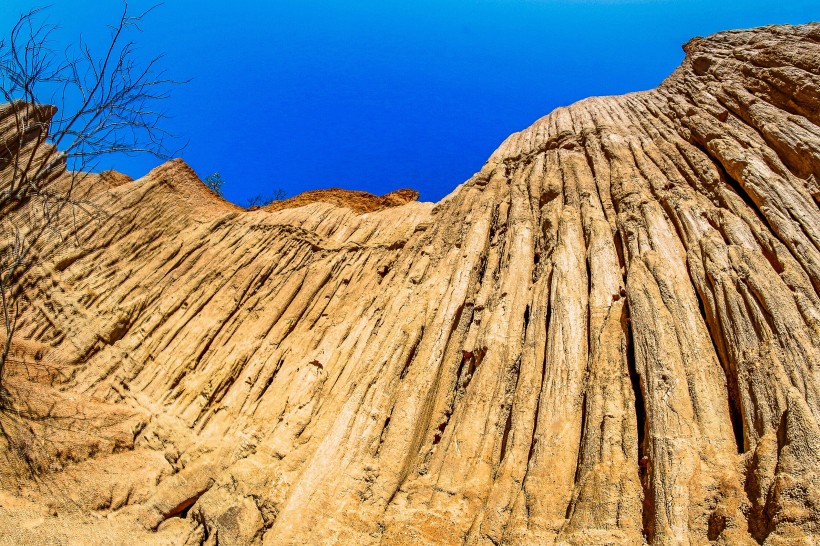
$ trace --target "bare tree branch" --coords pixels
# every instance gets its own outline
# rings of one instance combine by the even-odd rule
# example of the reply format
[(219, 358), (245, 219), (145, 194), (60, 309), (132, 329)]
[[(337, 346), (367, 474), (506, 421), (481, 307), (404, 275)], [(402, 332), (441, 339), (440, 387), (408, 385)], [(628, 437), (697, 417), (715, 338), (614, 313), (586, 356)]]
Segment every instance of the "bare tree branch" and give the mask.
[(74, 194), (101, 157), (116, 153), (148, 153), (166, 160), (178, 151), (167, 146), (175, 137), (161, 126), (168, 116), (158, 107), (175, 84), (184, 83), (168, 78), (158, 67), (160, 56), (143, 62), (138, 58), (135, 42), (129, 37), (139, 31), (143, 20), (156, 6), (136, 15), (129, 13), (128, 3), (124, 1), (122, 14), (116, 24), (110, 26), (110, 35), (102, 54), (96, 54), (81, 36), (76, 45), (63, 48), (52, 47), (57, 26), (43, 22), (44, 8), (36, 8), (22, 15), (5, 38), (0, 39), (0, 299), (3, 334), (0, 358), (0, 397), (4, 393), (3, 378), (6, 365), (9, 361), (19, 317), (30, 304), (24, 290), (26, 277), (31, 269), (69, 240), (80, 216), (93, 218), (102, 213), (94, 204)]

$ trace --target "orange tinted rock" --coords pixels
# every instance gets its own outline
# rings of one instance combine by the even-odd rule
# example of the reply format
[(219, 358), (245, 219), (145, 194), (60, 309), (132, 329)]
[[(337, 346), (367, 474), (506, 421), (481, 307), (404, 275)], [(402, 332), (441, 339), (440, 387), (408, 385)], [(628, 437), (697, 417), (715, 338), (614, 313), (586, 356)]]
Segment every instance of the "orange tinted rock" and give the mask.
[(307, 191), (288, 199), (273, 202), (262, 208), (268, 211), (277, 211), (282, 209), (299, 207), (313, 203), (321, 202), (347, 208), (358, 214), (373, 212), (387, 208), (398, 206), (418, 199), (418, 192), (410, 189), (402, 189), (391, 192), (383, 196), (378, 196), (365, 192), (340, 189), (332, 189)]

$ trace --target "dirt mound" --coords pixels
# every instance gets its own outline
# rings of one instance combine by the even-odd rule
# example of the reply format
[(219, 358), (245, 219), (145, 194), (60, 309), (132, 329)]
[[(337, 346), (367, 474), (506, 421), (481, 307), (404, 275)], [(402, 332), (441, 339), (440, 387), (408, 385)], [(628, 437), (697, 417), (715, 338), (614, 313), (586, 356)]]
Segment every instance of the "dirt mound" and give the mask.
[(329, 189), (307, 191), (288, 199), (273, 202), (262, 209), (269, 211), (275, 211), (303, 206), (315, 202), (323, 202), (350, 209), (359, 215), (401, 205), (418, 199), (418, 192), (410, 189), (400, 189), (381, 196), (377, 196), (366, 192), (333, 188)]

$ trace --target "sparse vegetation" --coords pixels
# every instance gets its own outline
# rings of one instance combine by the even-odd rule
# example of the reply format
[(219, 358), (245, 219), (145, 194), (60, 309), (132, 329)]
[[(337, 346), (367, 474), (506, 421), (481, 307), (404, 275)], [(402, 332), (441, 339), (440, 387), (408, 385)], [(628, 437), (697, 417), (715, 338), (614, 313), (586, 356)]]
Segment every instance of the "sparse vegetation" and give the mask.
[(219, 172), (215, 172), (206, 177), (203, 181), (206, 186), (219, 196), (224, 198), (222, 188), (224, 181)]
[(84, 39), (67, 47), (52, 43), (56, 26), (44, 22), (44, 9), (34, 9), (21, 16), (6, 38), (0, 39), (0, 104), (0, 120), (11, 129), (0, 143), (0, 315), (2, 348), (0, 352), (0, 396), (4, 393), (3, 376), (19, 319), (32, 304), (26, 297), (27, 276), (34, 266), (51, 258), (43, 251), (47, 240), (52, 253), (64, 243), (78, 244), (70, 234), (78, 216), (102, 214), (99, 210), (79, 193), (88, 172), (95, 172), (101, 158), (114, 153), (148, 153), (164, 159), (172, 157), (176, 151), (168, 148), (169, 133), (162, 127), (165, 116), (158, 107), (176, 81), (168, 79), (156, 67), (159, 57), (140, 63), (135, 44), (128, 36), (138, 30), (147, 12), (132, 16), (126, 2), (119, 20), (110, 26), (111, 34), (103, 50), (94, 52)]
[(248, 199), (246, 203), (246, 208), (259, 207), (267, 206), (276, 201), (285, 199), (287, 194), (283, 189), (277, 189), (272, 196), (263, 196), (262, 194), (258, 194)]
[[(276, 201), (285, 199), (287, 193), (282, 189), (278, 189), (271, 195), (266, 196), (260, 193), (247, 199), (245, 204), (245, 208), (264, 207)], [(225, 198), (223, 190), (224, 180), (219, 172), (214, 172), (206, 177), (203, 181), (205, 185), (220, 197)]]

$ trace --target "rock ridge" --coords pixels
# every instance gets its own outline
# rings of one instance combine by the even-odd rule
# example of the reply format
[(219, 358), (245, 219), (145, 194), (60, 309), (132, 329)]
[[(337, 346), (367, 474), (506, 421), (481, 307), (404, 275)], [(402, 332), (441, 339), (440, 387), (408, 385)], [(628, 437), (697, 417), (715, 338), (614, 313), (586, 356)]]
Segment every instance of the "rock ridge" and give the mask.
[(330, 203), (340, 207), (346, 207), (359, 214), (363, 214), (401, 205), (418, 199), (420, 193), (411, 189), (401, 189), (390, 192), (382, 196), (377, 196), (364, 191), (348, 190), (337, 188), (306, 191), (292, 198), (276, 201), (263, 207), (266, 211), (275, 211), (302, 206), (316, 202)]

